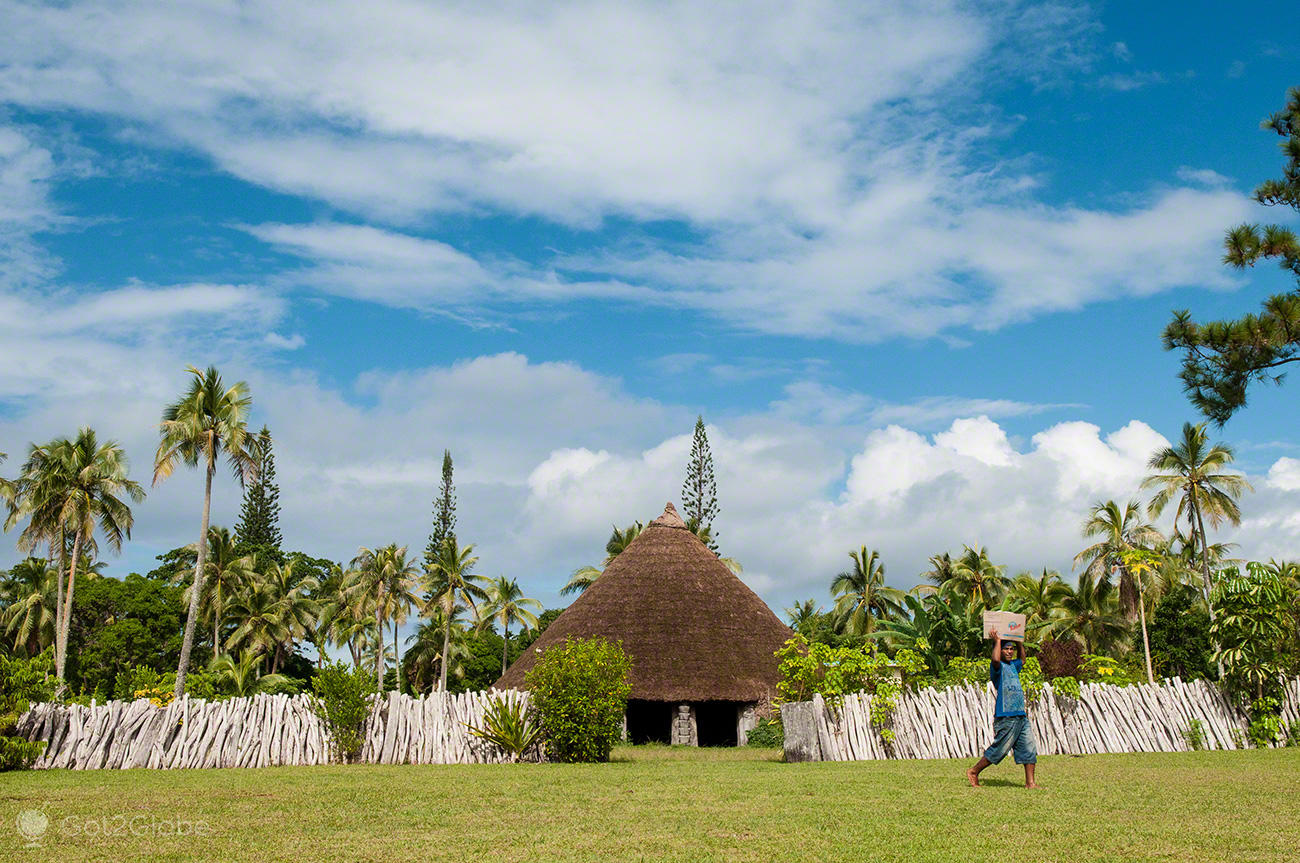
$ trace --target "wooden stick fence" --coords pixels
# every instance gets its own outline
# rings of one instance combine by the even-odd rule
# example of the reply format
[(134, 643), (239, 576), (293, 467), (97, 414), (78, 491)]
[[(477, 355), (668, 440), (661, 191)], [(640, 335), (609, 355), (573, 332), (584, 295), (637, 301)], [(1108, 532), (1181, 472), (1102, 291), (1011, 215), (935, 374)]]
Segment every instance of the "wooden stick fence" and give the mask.
[[(1122, 686), (1083, 684), (1078, 700), (1058, 695), (1046, 684), (1041, 698), (1028, 708), (1040, 755), (1186, 751), (1192, 748), (1187, 737), (1193, 721), (1199, 721), (1206, 749), (1232, 749), (1245, 747), (1248, 717), (1215, 686), (1205, 681), (1184, 682), (1176, 677), (1156, 685)], [(870, 720), (871, 695), (864, 693), (846, 696), (838, 707), (831, 707), (818, 694), (812, 701), (781, 705), (788, 761), (844, 761), (901, 758), (976, 758), (990, 743), (995, 694), (991, 684), (920, 690), (902, 695), (888, 722), (896, 737), (888, 744)], [(1282, 719), (1291, 726), (1300, 725), (1300, 678), (1286, 683)]]
[[(246, 767), (323, 764), (336, 761), (323, 724), (312, 710), (309, 695), (259, 695), (213, 702), (183, 697), (161, 709), (145, 699), (86, 706), (38, 703), (20, 718), (17, 731), (30, 740), (44, 740), (49, 744), (33, 767), (72, 769)], [(509, 759), (499, 748), (469, 733), (465, 723), (482, 726), (484, 711), (492, 696), (526, 704), (527, 693), (510, 691), (503, 693), (435, 693), (416, 698), (394, 692), (372, 698), (372, 708), (363, 730), (363, 746), (357, 760), (368, 763), (397, 764), (498, 763)]]

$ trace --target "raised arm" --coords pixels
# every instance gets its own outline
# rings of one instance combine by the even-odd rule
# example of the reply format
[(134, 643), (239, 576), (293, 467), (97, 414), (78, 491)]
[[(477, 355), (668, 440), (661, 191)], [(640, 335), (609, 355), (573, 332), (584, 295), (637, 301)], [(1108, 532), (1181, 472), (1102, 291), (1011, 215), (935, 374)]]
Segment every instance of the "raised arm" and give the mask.
[(991, 662), (992, 667), (1000, 665), (1001, 659), (1001, 639), (999, 634), (995, 627), (990, 627), (989, 635), (993, 640), (993, 644)]

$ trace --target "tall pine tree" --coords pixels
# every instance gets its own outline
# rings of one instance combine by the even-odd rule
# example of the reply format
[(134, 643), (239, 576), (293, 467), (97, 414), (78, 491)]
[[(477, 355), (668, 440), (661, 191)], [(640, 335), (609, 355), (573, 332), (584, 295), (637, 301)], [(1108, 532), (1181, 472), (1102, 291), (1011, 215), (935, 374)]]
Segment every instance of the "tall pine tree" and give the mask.
[(453, 478), (453, 463), (449, 450), (444, 450), (442, 469), (442, 481), (438, 496), (434, 501), (433, 520), (433, 527), (423, 557), (427, 569), (437, 557), (439, 548), (446, 539), (455, 539), (456, 505)]
[(698, 416), (694, 431), (694, 437), (687, 467), (686, 478), (682, 488), (682, 500), (688, 525), (698, 534), (709, 537), (708, 545), (716, 551), (716, 545), (712, 531), (712, 522), (719, 512), (716, 495), (716, 485), (712, 457), (702, 416)]
[(236, 526), (236, 536), (237, 546), (242, 553), (255, 553), (261, 558), (279, 562), (284, 558), (281, 550), (282, 536), (279, 526), (279, 488), (275, 481), (275, 468), (271, 437), (268, 428), (264, 427), (259, 434), (258, 457), (259, 468), (256, 480), (246, 486), (239, 520)]

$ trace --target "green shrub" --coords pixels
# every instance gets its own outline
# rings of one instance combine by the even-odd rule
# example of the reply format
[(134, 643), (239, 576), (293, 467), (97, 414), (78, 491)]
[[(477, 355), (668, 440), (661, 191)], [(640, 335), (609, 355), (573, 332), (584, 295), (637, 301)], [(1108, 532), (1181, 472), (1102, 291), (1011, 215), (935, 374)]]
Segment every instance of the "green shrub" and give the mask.
[(755, 728), (749, 731), (747, 738), (747, 746), (770, 748), (784, 748), (783, 726), (779, 718), (773, 717), (764, 717), (759, 719)]
[(510, 755), (513, 762), (519, 762), (527, 752), (535, 747), (541, 736), (541, 727), (533, 722), (522, 698), (509, 698), (496, 695), (491, 697), (485, 710), (482, 728), (465, 723), (470, 733), (497, 746)]
[(1056, 695), (1076, 699), (1080, 698), (1080, 683), (1077, 678), (1070, 676), (1062, 676), (1052, 679), (1050, 683), (1053, 691)]
[(1271, 696), (1266, 696), (1252, 702), (1249, 711), (1250, 719), (1246, 735), (1254, 748), (1265, 748), (1285, 742), (1287, 731), (1285, 724), (1281, 718), (1282, 699)]
[(46, 744), (42, 741), (29, 741), (16, 735), (16, 725), (19, 718), (29, 707), (32, 702), (48, 701), (52, 698), (55, 680), (52, 676), (53, 664), (51, 653), (48, 649), (43, 654), (28, 660), (0, 656), (0, 771), (27, 769), (39, 756)]
[(1112, 657), (1106, 656), (1085, 654), (1083, 664), (1080, 669), (1080, 681), (1086, 683), (1100, 683), (1121, 686), (1129, 686), (1145, 680), (1132, 665), (1126, 664)]
[(1192, 719), (1183, 733), (1184, 739), (1192, 751), (1200, 751), (1205, 749), (1207, 740), (1204, 725), (1199, 719)]
[(220, 688), (218, 676), (208, 671), (194, 671), (186, 674), (185, 685), (185, 693), (192, 698), (199, 698), (209, 701), (224, 700), (230, 696), (223, 695)]
[(561, 645), (552, 646), (543, 652), (524, 680), (531, 693), (532, 708), (543, 729), (547, 758), (561, 762), (607, 762), (612, 747), (620, 738), (630, 685), (626, 679), (632, 665), (620, 642), (611, 643), (601, 638), (577, 639), (570, 637)]
[(894, 731), (887, 725), (903, 689), (903, 680), (920, 674), (926, 667), (925, 661), (911, 649), (901, 648), (891, 657), (877, 650), (873, 642), (856, 647), (834, 647), (819, 643), (809, 643), (797, 633), (776, 651), (781, 676), (777, 688), (779, 701), (804, 701), (819, 693), (832, 708), (837, 708), (845, 695), (857, 692), (871, 692), (870, 714), (872, 722), (880, 731), (882, 738), (890, 744), (894, 741)]
[(371, 705), (368, 697), (373, 688), (373, 679), (367, 671), (352, 668), (340, 661), (323, 666), (312, 680), (314, 711), (324, 724), (327, 734), (339, 760), (348, 762), (362, 749), (364, 724), (370, 713)]
[[(944, 669), (934, 680), (935, 688), (944, 688), (964, 684), (985, 685), (990, 681), (990, 659), (968, 659), (954, 656), (947, 664)], [(1038, 658), (1032, 657), (1025, 660), (1020, 672), (1021, 684), (1028, 702), (1036, 701), (1042, 693), (1044, 679)]]

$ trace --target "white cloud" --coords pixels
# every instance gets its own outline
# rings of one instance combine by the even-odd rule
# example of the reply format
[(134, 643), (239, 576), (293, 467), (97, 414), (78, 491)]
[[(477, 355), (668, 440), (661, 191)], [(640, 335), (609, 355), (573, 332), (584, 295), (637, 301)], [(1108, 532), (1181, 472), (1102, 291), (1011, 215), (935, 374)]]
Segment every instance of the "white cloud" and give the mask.
[(1126, 92), (1141, 89), (1154, 84), (1164, 83), (1165, 79), (1161, 73), (1153, 71), (1137, 71), (1128, 73), (1120, 73), (1102, 76), (1099, 80), (1099, 84), (1103, 87), (1121, 92)]
[(272, 331), (264, 335), (264, 342), (274, 348), (292, 351), (303, 347), (306, 343), (305, 337), (298, 333), (288, 336)]
[[(402, 231), (336, 223), (254, 226), (252, 234), (307, 261), (283, 284), (479, 321), (493, 308), (594, 297), (695, 309), (747, 330), (862, 341), (986, 328), (1081, 304), (1191, 284), (1229, 284), (1217, 262), (1222, 227), (1246, 216), (1248, 199), (1217, 187), (1156, 190), (1130, 210), (1043, 205), (1034, 194), (1045, 178), (1023, 174), (1014, 157), (991, 164), (987, 143), (1009, 130), (982, 91), (988, 80), (1027, 79), (1039, 85), (1085, 67), (1099, 28), (1087, 10), (1068, 4), (840, 4), (557, 4), (520, 14), (512, 5), (422, 6), (391, 0), (359, 7), (289, 2), (232, 11), (218, 4), (2, 5), (8, 35), (0, 36), (0, 98), (31, 108), (69, 108), (117, 118), (142, 139), (196, 148), (232, 174), (265, 186), (317, 198), (365, 217), (410, 223)], [(582, 229), (631, 225), (527, 263), (472, 252), (430, 236), (430, 215), (533, 217)], [(681, 222), (696, 241), (645, 245), (648, 220)]]
[(49, 199), (49, 186), (55, 172), (53, 157), (48, 150), (35, 144), (25, 132), (15, 127), (0, 125), (0, 285), (14, 287), (30, 285), (52, 274), (56, 268), (56, 262), (33, 241), (33, 233), (55, 226), (60, 219)]
[(1266, 481), (1269, 486), (1284, 491), (1300, 491), (1300, 459), (1288, 457), (1281, 457), (1269, 468)]
[(1229, 184), (1229, 178), (1211, 169), (1203, 168), (1199, 169), (1188, 166), (1181, 166), (1176, 173), (1179, 180), (1192, 185), (1199, 185), (1212, 188), (1221, 188)]
[[(246, 379), (254, 399), (253, 424), (268, 423), (275, 437), (285, 536), (289, 546), (337, 559), (348, 558), (358, 546), (394, 541), (422, 548), (445, 447), (455, 456), (460, 536), (476, 545), (484, 574), (507, 573), (550, 602), (573, 567), (599, 561), (610, 527), (654, 518), (667, 501), (678, 501), (694, 411), (630, 395), (619, 381), (568, 363), (538, 363), (513, 352), (405, 372), (373, 371), (337, 387), (247, 355), (238, 343), (209, 345), (196, 355), (194, 344), (152, 339), (124, 347), (92, 340), (81, 330), (25, 346), (52, 368), (77, 369), (77, 379), (38, 378), (51, 390), (22, 389), (21, 375), (0, 374), (0, 395), (24, 397), (22, 414), (0, 414), (0, 449), (20, 455), (22, 442), (71, 433), (83, 421), (125, 444), (141, 481), (147, 481), (160, 409), (184, 387), (183, 365), (198, 356), (218, 364), (229, 380)], [(1081, 544), (1079, 524), (1091, 503), (1134, 496), (1150, 455), (1166, 439), (1138, 419), (1110, 432), (1077, 420), (1046, 423), (1021, 446), (990, 416), (958, 416), (934, 434), (895, 424), (869, 431), (864, 415), (797, 418), (778, 404), (709, 427), (723, 512), (716, 525), (725, 552), (743, 561), (746, 581), (776, 607), (809, 595), (824, 599), (829, 577), (845, 565), (847, 550), (864, 544), (882, 551), (892, 583), (910, 587), (930, 554), (978, 542), (1012, 570), (1049, 566), (1066, 570)], [(1242, 528), (1217, 534), (1253, 557), (1295, 557), (1300, 543), (1300, 461), (1282, 457), (1242, 506), (1248, 517)], [(116, 572), (152, 567), (152, 555), (192, 540), (202, 491), (200, 474), (189, 470), (158, 486), (136, 510), (136, 531)], [(228, 525), (237, 515), (239, 489), (223, 472), (217, 484), (213, 519)], [(868, 407), (877, 400), (850, 393)]]

